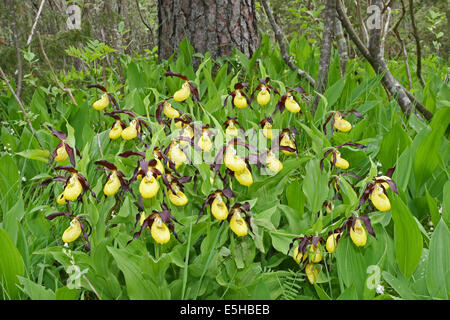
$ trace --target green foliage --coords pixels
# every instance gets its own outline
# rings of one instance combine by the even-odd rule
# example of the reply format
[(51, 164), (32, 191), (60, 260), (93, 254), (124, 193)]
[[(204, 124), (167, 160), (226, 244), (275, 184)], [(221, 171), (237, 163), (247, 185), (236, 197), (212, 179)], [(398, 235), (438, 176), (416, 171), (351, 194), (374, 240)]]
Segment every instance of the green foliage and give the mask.
[[(168, 61), (156, 63), (154, 53), (141, 56), (119, 55), (119, 65), (105, 68), (107, 90), (115, 97), (121, 109), (131, 110), (151, 126), (153, 134), (142, 139), (149, 145), (150, 152), (137, 140), (110, 140), (108, 135), (114, 120), (91, 106), (102, 94), (98, 89), (86, 89), (87, 84), (104, 83), (102, 61), (113, 54), (105, 44), (91, 42), (76, 50), (68, 50), (91, 66), (81, 75), (74, 69), (64, 77), (64, 83), (71, 88), (78, 105), (72, 105), (67, 95), (57, 88), (40, 84), (27, 101), (36, 135), (31, 134), (15, 101), (8, 93), (0, 96), (0, 114), (6, 125), (1, 127), (0, 162), (0, 234), (17, 263), (16, 269), (0, 269), (8, 278), (3, 298), (57, 299), (447, 299), (448, 287), (447, 261), (450, 185), (448, 181), (449, 148), (448, 137), (448, 86), (441, 78), (431, 79), (426, 77), (428, 89), (415, 89), (433, 98), (434, 119), (429, 125), (413, 116), (408, 120), (401, 114), (395, 101), (389, 102), (380, 81), (368, 64), (357, 59), (350, 60), (347, 75), (341, 78), (332, 76), (315, 117), (310, 114), (311, 102), (294, 93), (301, 103), (302, 114), (274, 112), (279, 96), (272, 92), (269, 104), (263, 107), (252, 101), (253, 108), (236, 109), (229, 102), (223, 107), (224, 100), (237, 82), (249, 82), (248, 96), (259, 85), (258, 78), (269, 76), (271, 85), (282, 93), (300, 85), (310, 94), (314, 93), (307, 83), (288, 70), (277, 48), (265, 34), (260, 48), (250, 60), (237, 50), (233, 56), (214, 60), (207, 53), (203, 56), (194, 53), (188, 41), (181, 42), (179, 51)], [(231, 178), (226, 184), (217, 177), (211, 182), (210, 167), (205, 163), (181, 166), (178, 170), (182, 176), (196, 176), (196, 181), (184, 184), (184, 192), (190, 200), (185, 207), (177, 207), (168, 202), (161, 190), (154, 198), (143, 201), (147, 216), (164, 201), (180, 224), (173, 224), (181, 242), (172, 237), (164, 246), (155, 242), (148, 229), (144, 229), (139, 238), (128, 244), (138, 229), (135, 225), (139, 210), (135, 199), (129, 192), (116, 198), (103, 195), (106, 173), (96, 169), (95, 161), (106, 160), (114, 163), (127, 179), (132, 178), (137, 162), (137, 157), (124, 158), (117, 155), (127, 150), (146, 152), (150, 160), (154, 145), (166, 149), (172, 138), (155, 121), (156, 106), (182, 86), (182, 79), (163, 76), (168, 70), (184, 74), (198, 87), (200, 100), (197, 105), (190, 97), (183, 103), (170, 100), (173, 107), (197, 120), (223, 131), (226, 118), (235, 116), (244, 130), (259, 129), (259, 122), (269, 115), (274, 119), (274, 129), (296, 128), (297, 155), (279, 154), (284, 168), (275, 175), (266, 175), (252, 164), (253, 183), (248, 189)], [(75, 168), (88, 180), (97, 200), (87, 192), (80, 202), (71, 202), (71, 213), (88, 221), (92, 228), (89, 238), (91, 249), (87, 249), (81, 237), (63, 248), (60, 238), (70, 222), (63, 216), (50, 221), (44, 218), (54, 212), (67, 210), (55, 203), (64, 186), (57, 182), (41, 187), (40, 183), (59, 174), (47, 161), (60, 141), (49, 132), (46, 124), (67, 134), (67, 145), (79, 149)], [(318, 263), (320, 271), (315, 284), (308, 282), (304, 266), (293, 261), (292, 252), (298, 242), (289, 250), (294, 237), (320, 236), (326, 241), (329, 232), (341, 227), (350, 217), (361, 217), (367, 214), (377, 237), (367, 234), (367, 244), (358, 248), (350, 238), (348, 229), (344, 230), (335, 253), (325, 252), (325, 243), (321, 243), (322, 262)], [(207, 205), (197, 224), (197, 215), (208, 195), (229, 185), (236, 195), (230, 204), (248, 202), (251, 207), (249, 224), (253, 227), (247, 236), (238, 237), (230, 230), (228, 221), (220, 222), (213, 218)], [(359, 202), (367, 185), (393, 167), (399, 194), (387, 193), (393, 208), (387, 212), (377, 211), (370, 201), (359, 207)], [(318, 51), (302, 37), (290, 43), (290, 52), (295, 54), (300, 66), (314, 74), (319, 60)], [(353, 126), (350, 132), (331, 131), (327, 123), (327, 135), (321, 130), (331, 112), (356, 109), (365, 119), (349, 114), (346, 118)], [(320, 164), (325, 152), (345, 142), (363, 143), (364, 149), (348, 146), (340, 148), (341, 156), (351, 164), (348, 170), (331, 168), (332, 160), (330, 155)], [(384, 295), (368, 284), (373, 283), (384, 287)], [(319, 11), (301, 12), (315, 20)], [(371, 272), (376, 265), (380, 272), (374, 279)], [(135, 194), (140, 194), (136, 181), (131, 186)], [(201, 61), (197, 70), (192, 67), (193, 59)], [(20, 290), (12, 292), (10, 283), (18, 284)], [(340, 66), (333, 64), (331, 74), (338, 72)], [(360, 181), (351, 176), (346, 176), (347, 171), (361, 177)], [(331, 201), (331, 210), (327, 211), (324, 201)], [(71, 165), (68, 159), (56, 165)], [(393, 68), (400, 76), (405, 70)], [(443, 68), (437, 61), (432, 67)]]

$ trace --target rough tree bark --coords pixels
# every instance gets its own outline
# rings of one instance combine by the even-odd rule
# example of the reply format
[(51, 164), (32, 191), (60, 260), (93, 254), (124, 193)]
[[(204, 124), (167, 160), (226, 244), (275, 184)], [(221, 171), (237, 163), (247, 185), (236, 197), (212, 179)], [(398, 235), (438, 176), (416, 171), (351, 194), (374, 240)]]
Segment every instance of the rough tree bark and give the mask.
[(158, 18), (159, 22), (158, 35), (158, 51), (159, 59), (167, 59), (178, 49), (179, 43), (187, 37), (194, 48), (195, 52), (204, 52), (209, 51), (213, 57), (227, 56), (232, 54), (232, 48), (237, 48), (247, 56), (251, 56), (259, 45), (260, 41), (257, 28), (255, 1), (253, 0), (158, 0)]
[[(327, 0), (326, 5), (324, 12), (324, 29), (322, 35), (321, 52), (318, 75), (316, 83), (316, 91), (322, 94), (324, 92), (327, 85), (330, 62), (333, 34), (334, 25), (336, 14), (336, 0)], [(318, 94), (312, 107), (311, 112), (314, 115), (321, 97)]]
[(338, 50), (339, 54), (340, 68), (340, 73), (341, 77), (345, 77), (346, 73), (348, 57), (347, 47), (347, 43), (343, 30), (342, 24), (338, 17), (336, 11), (336, 15), (334, 23), (335, 23), (334, 27), (334, 37), (337, 42)]

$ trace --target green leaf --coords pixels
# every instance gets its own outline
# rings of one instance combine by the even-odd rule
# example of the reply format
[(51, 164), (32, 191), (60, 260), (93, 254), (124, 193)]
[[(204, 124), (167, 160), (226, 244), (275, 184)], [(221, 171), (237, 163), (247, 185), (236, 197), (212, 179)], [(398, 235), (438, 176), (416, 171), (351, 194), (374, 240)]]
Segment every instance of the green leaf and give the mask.
[(427, 135), (418, 148), (414, 160), (414, 172), (416, 183), (417, 190), (432, 176), (432, 174), (439, 162), (441, 157), (440, 152), (440, 148), (443, 136), (450, 122), (450, 108), (446, 108), (438, 111), (433, 117), (431, 124), (432, 131)]
[(17, 299), (18, 295), (18, 289), (16, 286), (19, 282), (18, 276), (24, 276), (24, 263), (22, 257), (12, 241), (8, 234), (4, 229), (0, 228), (0, 250), (1, 254), (0, 265), (0, 287), (3, 288), (2, 293), (4, 299)]
[(429, 250), (429, 255), (426, 270), (426, 282), (428, 291), (432, 297), (448, 300), (448, 295), (450, 288), (450, 233), (448, 228), (442, 219), (441, 219), (436, 228), (431, 239)]
[(304, 193), (306, 197), (309, 208), (312, 213), (317, 213), (321, 208), (323, 203), (328, 197), (328, 177), (326, 173), (321, 171), (319, 164), (319, 160), (313, 159), (307, 163), (306, 168), (306, 173), (304, 179), (302, 188)]
[(23, 288), (23, 290), (28, 296), (31, 300), (55, 300), (55, 292), (49, 289), (45, 288), (45, 287), (34, 282), (29, 279), (25, 278), (19, 276), (20, 283), (22, 284)]
[(335, 253), (337, 265), (338, 276), (340, 277), (347, 288), (354, 286), (359, 297), (362, 298), (363, 291), (366, 277), (366, 267), (363, 254), (362, 253), (362, 249), (355, 246), (349, 236), (346, 236), (340, 239)]
[(404, 130), (401, 127), (400, 123), (396, 123), (389, 132), (385, 135), (380, 144), (380, 150), (377, 157), (383, 166), (383, 172), (387, 171), (387, 169), (392, 168), (395, 164), (405, 148), (411, 144), (411, 140)]
[(408, 208), (396, 194), (389, 192), (392, 206), (391, 212), (394, 223), (394, 232), (395, 254), (396, 260), (401, 271), (409, 279), (419, 263), (423, 247), (423, 239), (416, 221)]
[(50, 155), (50, 153), (48, 150), (30, 149), (31, 150), (26, 150), (15, 154), (21, 156), (28, 159), (41, 161), (47, 163), (48, 163)]

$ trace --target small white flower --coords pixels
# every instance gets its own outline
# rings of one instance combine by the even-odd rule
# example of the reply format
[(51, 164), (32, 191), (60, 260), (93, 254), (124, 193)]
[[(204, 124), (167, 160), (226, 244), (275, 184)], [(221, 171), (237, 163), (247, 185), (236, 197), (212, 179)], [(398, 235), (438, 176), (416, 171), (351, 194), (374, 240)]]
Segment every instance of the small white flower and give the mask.
[(442, 214), (443, 209), (442, 204), (441, 204), (438, 210), (439, 214)]
[(384, 286), (383, 286), (379, 284), (378, 284), (376, 288), (376, 293), (379, 294), (383, 294), (384, 292)]
[(68, 248), (69, 246), (69, 244), (68, 243), (64, 243), (64, 247)]
[(26, 182), (26, 177), (22, 177), (22, 181), (25, 182)]
[(376, 164), (377, 167), (381, 167), (382, 165), (378, 160)]

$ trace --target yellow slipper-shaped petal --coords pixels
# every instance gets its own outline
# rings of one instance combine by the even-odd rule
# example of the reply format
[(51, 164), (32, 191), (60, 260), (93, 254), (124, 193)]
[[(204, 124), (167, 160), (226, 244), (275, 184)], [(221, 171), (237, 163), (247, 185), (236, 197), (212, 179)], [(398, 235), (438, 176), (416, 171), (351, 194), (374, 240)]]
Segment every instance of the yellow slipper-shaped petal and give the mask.
[(104, 187), (103, 191), (106, 196), (111, 196), (115, 195), (118, 191), (121, 185), (120, 179), (118, 178), (117, 173), (116, 171), (113, 171), (110, 176)]
[(263, 130), (263, 135), (268, 139), (272, 139), (272, 124), (271, 124), (268, 122), (267, 121), (264, 125)]
[(172, 187), (176, 193), (175, 195), (172, 191), (169, 188), (168, 195), (170, 202), (176, 206), (183, 206), (187, 204), (188, 203), (188, 199), (186, 195), (180, 190), (179, 190), (178, 186), (174, 186), (174, 184)]
[(240, 216), (239, 212), (235, 212), (231, 218), (230, 221), (230, 229), (238, 236), (244, 236), (248, 234), (248, 227), (244, 219)]
[(141, 181), (139, 188), (140, 194), (141, 194), (143, 198), (153, 198), (158, 192), (160, 187), (159, 183), (155, 177), (151, 176), (149, 177), (145, 176)]
[(361, 223), (360, 219), (357, 219), (355, 223), (354, 228), (350, 228), (350, 236), (355, 245), (361, 247), (365, 245), (367, 241), (367, 234), (364, 228)]
[(68, 158), (68, 154), (66, 150), (64, 145), (63, 145), (57, 149), (57, 153), (54, 159), (54, 161), (59, 161), (57, 162), (64, 161)]
[(121, 135), (124, 140), (131, 140), (137, 137), (136, 121), (134, 120), (132, 120), (129, 126), (122, 131)]
[(237, 155), (236, 156), (236, 152), (233, 147), (229, 147), (226, 151), (224, 159), (225, 166), (229, 169), (235, 172), (244, 170), (246, 165), (245, 161)]
[(339, 234), (337, 233), (333, 233), (335, 234), (331, 234), (327, 239), (326, 244), (326, 250), (330, 253), (334, 253), (336, 250), (337, 243), (336, 239)]
[(248, 168), (244, 168), (244, 170), (235, 172), (235, 176), (237, 180), (240, 184), (248, 187), (252, 185), (253, 183), (253, 178), (251, 173)]
[(162, 220), (160, 216), (158, 215), (153, 222), (151, 229), (151, 234), (153, 238), (157, 243), (164, 244), (170, 241), (170, 232), (167, 226)]
[(318, 267), (313, 263), (311, 262), (312, 263), (308, 263), (305, 269), (305, 272), (310, 283), (312, 284), (316, 283), (318, 277), (319, 271)]
[(109, 137), (111, 140), (115, 140), (119, 138), (121, 135), (123, 130), (121, 125), (120, 121), (117, 120), (114, 125), (112, 129), (111, 129), (109, 133)]
[(229, 212), (227, 207), (221, 196), (220, 195), (215, 197), (211, 205), (211, 212), (214, 217), (218, 220), (225, 220), (228, 216)]
[(349, 165), (349, 162), (346, 160), (340, 157), (340, 153), (336, 154), (336, 161), (335, 166), (342, 169), (348, 169)]
[(163, 113), (170, 119), (172, 119), (180, 117), (180, 113), (174, 108), (171, 105), (171, 104), (166, 101), (164, 104), (163, 109)]
[(76, 174), (73, 174), (63, 192), (64, 198), (69, 201), (73, 201), (76, 200), (81, 193), (83, 189), (81, 184)]
[(375, 207), (378, 210), (383, 212), (387, 211), (391, 209), (391, 205), (389, 200), (387, 196), (381, 187), (377, 185), (376, 187), (371, 193), (369, 197), (372, 203)]
[(257, 101), (259, 105), (263, 106), (268, 104), (270, 100), (270, 94), (266, 87), (262, 87), (260, 92), (258, 93), (257, 97)]
[(321, 260), (322, 262), (322, 257), (320, 245), (317, 245), (317, 247), (313, 245), (311, 245), (309, 251), (310, 261), (314, 263), (319, 263)]
[(105, 108), (109, 105), (109, 98), (107, 94), (108, 93), (104, 93), (100, 99), (94, 102), (93, 107), (94, 109), (99, 111), (104, 109)]
[(65, 230), (62, 236), (62, 240), (66, 243), (69, 243), (74, 241), (81, 235), (82, 231), (80, 223), (75, 217), (71, 222), (69, 227)]
[(182, 86), (182, 88), (175, 92), (173, 97), (175, 101), (181, 102), (186, 100), (189, 97), (190, 93), (190, 87), (188, 83), (186, 81)]
[(298, 103), (294, 100), (292, 95), (288, 95), (285, 101), (285, 105), (286, 109), (292, 113), (296, 113), (300, 112), (301, 109)]
[(238, 91), (235, 96), (233, 100), (234, 105), (238, 108), (241, 109), (246, 108), (247, 106), (247, 101), (245, 97)]

